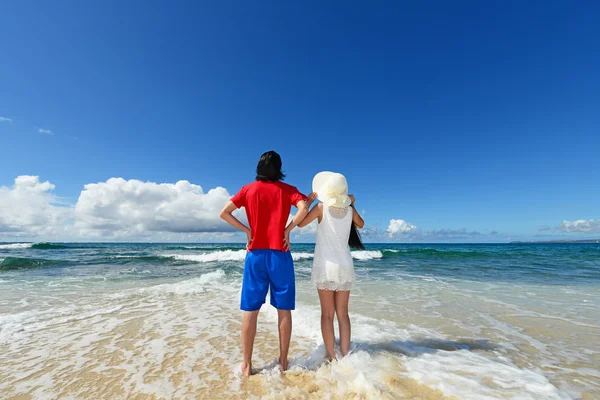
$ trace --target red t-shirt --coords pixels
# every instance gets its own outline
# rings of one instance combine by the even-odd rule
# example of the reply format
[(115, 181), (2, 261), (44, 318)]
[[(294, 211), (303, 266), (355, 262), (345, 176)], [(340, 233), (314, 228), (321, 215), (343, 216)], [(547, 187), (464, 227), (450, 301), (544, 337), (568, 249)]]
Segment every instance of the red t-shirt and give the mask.
[(252, 234), (252, 240), (249, 247), (250, 250), (268, 249), (284, 251), (284, 233), (292, 205), (296, 206), (299, 201), (307, 200), (306, 196), (298, 191), (297, 188), (280, 181), (272, 182), (256, 181), (243, 187), (231, 200), (238, 208), (245, 207), (247, 216)]

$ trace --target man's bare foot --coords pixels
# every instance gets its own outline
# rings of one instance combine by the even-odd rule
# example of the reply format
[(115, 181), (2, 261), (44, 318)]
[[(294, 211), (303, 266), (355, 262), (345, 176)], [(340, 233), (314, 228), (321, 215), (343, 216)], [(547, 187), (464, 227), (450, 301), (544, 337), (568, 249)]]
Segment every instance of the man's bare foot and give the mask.
[(278, 360), (282, 371), (286, 371), (288, 368), (288, 362), (287, 358), (283, 363), (281, 358), (280, 356), (279, 360)]
[(242, 375), (246, 377), (247, 377), (251, 376), (252, 372), (252, 364), (243, 362), (241, 367)]

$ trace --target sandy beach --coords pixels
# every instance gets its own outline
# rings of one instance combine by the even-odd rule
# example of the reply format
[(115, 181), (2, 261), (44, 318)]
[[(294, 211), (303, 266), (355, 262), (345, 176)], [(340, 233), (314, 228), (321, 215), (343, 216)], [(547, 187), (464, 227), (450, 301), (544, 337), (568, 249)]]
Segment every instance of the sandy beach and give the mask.
[[(327, 365), (320, 335), (318, 299), (307, 278), (311, 259), (310, 245), (296, 250), (298, 305), (294, 315), (290, 370), (282, 375), (275, 362), (278, 355), (275, 309), (263, 305), (254, 355), (255, 375), (246, 380), (239, 375), (240, 350), (239, 337), (241, 314), (238, 303), (241, 280), (239, 250), (214, 248), (169, 250), (158, 245), (107, 246), (102, 248), (37, 250), (36, 257), (55, 261), (52, 267), (3, 270), (0, 279), (0, 397), (10, 399), (323, 399), (506, 399), (595, 399), (600, 394), (598, 303), (598, 286), (578, 284), (577, 276), (570, 277), (571, 284), (545, 284), (542, 278), (523, 279), (516, 284), (504, 270), (466, 279), (431, 270), (418, 273), (416, 264), (443, 259), (446, 265), (481, 264), (487, 248), (422, 248), (439, 252), (421, 256), (410, 247), (379, 245), (354, 255), (360, 280), (350, 302), (353, 328), (353, 351), (348, 357)], [(4, 249), (1, 257), (23, 258), (34, 249)], [(523, 251), (517, 247), (501, 249), (506, 253)], [(78, 262), (59, 261), (78, 257)]]

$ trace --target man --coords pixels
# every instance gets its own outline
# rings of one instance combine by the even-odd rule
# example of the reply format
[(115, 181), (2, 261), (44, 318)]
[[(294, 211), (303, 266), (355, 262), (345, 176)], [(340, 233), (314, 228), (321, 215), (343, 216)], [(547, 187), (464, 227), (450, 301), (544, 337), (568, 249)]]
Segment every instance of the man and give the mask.
[[(251, 375), (252, 369), (251, 361), (259, 311), (265, 300), (268, 289), (270, 288), (270, 302), (278, 311), (278, 320), (280, 351), (279, 363), (283, 372), (288, 368), (288, 353), (291, 335), (292, 323), (291, 310), (295, 309), (295, 284), (293, 260), (289, 251), (289, 232), (302, 221), (308, 212), (307, 198), (294, 187), (282, 182), (284, 175), (281, 170), (282, 164), (279, 154), (270, 150), (262, 155), (256, 168), (256, 181), (243, 187), (226, 205), (220, 214), (221, 218), (236, 228), (245, 232), (248, 240), (246, 247), (248, 251), (245, 261), (240, 308), (245, 311), (242, 324), (242, 340), (243, 354), (242, 373), (247, 376)], [(231, 213), (241, 207), (245, 208), (250, 228), (243, 224)], [(298, 211), (286, 229), (286, 224), (292, 205), (298, 207)]]

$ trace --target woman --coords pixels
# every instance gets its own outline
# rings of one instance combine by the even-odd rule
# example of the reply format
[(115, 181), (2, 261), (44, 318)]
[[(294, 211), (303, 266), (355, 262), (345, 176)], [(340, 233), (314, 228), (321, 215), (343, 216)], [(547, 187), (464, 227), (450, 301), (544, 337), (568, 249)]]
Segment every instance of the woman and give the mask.
[(319, 222), (312, 271), (312, 282), (317, 287), (321, 305), (321, 323), (322, 335), (329, 359), (333, 361), (336, 357), (335, 350), (335, 340), (333, 323), (334, 315), (337, 315), (340, 338), (340, 348), (342, 356), (348, 355), (350, 348), (351, 327), (348, 312), (348, 307), (350, 291), (355, 278), (353, 261), (349, 247), (365, 250), (356, 228), (364, 227), (364, 221), (354, 207), (355, 197), (348, 194), (348, 187), (346, 179), (342, 174), (330, 172), (321, 172), (313, 178), (313, 192), (309, 197), (309, 207), (317, 197), (321, 202), (311, 210), (307, 216), (298, 226), (302, 227), (307, 225), (317, 218)]

